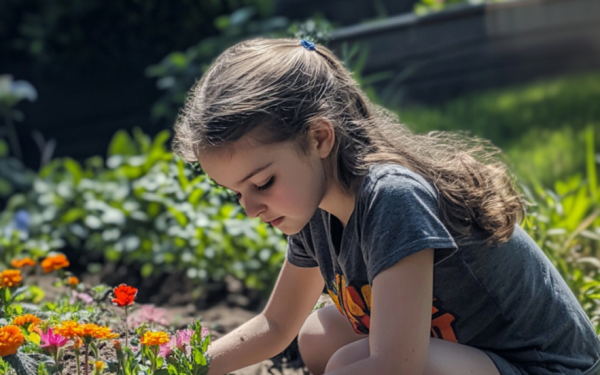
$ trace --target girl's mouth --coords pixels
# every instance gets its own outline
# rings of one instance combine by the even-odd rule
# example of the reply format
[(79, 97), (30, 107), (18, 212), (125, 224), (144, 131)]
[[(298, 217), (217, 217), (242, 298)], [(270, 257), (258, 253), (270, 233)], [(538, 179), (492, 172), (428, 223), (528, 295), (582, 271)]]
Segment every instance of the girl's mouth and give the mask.
[(274, 220), (269, 222), (272, 226), (278, 226), (284, 219), (283, 215), (282, 217), (280, 217)]

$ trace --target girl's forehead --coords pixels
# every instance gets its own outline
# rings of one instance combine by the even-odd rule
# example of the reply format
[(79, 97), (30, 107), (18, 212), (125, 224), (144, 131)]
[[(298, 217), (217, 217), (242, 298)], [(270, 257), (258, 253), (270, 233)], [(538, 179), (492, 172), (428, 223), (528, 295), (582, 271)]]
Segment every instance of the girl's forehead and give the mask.
[(203, 150), (199, 152), (199, 162), (203, 170), (220, 185), (234, 189), (253, 172), (260, 170), (259, 172), (275, 164), (289, 148), (281, 144), (263, 145), (259, 145), (253, 142), (248, 142), (238, 143), (239, 141), (229, 145), (218, 148)]

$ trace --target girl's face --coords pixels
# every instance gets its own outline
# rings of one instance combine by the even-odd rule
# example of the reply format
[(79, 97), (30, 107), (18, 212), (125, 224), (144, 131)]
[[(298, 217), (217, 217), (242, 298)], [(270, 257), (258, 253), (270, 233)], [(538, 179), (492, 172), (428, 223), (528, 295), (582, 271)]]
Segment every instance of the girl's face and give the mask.
[(290, 235), (299, 232), (309, 221), (317, 209), (327, 191), (327, 180), (322, 155), (319, 151), (317, 143), (312, 143), (306, 155), (290, 142), (285, 142), (268, 145), (262, 145), (246, 136), (225, 149), (205, 151), (200, 153), (199, 162), (208, 175), (220, 185), (232, 190), (250, 217), (256, 217), (277, 227), (284, 233)]

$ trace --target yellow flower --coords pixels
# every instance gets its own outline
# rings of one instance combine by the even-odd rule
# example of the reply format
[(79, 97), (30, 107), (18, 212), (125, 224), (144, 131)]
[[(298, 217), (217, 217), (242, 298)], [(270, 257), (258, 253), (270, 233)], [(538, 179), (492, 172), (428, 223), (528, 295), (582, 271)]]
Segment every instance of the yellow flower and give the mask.
[(171, 340), (166, 332), (159, 331), (155, 332), (148, 331), (150, 332), (146, 332), (140, 341), (141, 344), (146, 345), (152, 346), (155, 345), (160, 345), (168, 343)]
[(106, 365), (106, 363), (102, 361), (96, 361), (94, 365), (94, 375), (100, 375), (104, 369)]
[(8, 325), (0, 328), (0, 357), (2, 357), (15, 354), (20, 346), (22, 345), (25, 339), (22, 332), (20, 328), (14, 325)]
[(15, 317), (13, 320), (13, 324), (17, 326), (25, 326), (31, 323), (31, 324), (36, 325), (40, 323), (41, 319), (34, 315), (30, 314), (26, 314), (24, 315)]
[(0, 273), (0, 287), (7, 287), (11, 288), (16, 286), (21, 283), (22, 279), (21, 272), (20, 270), (5, 270)]
[(94, 367), (96, 369), (102, 371), (105, 367), (106, 366), (105, 362), (101, 361), (96, 361)]

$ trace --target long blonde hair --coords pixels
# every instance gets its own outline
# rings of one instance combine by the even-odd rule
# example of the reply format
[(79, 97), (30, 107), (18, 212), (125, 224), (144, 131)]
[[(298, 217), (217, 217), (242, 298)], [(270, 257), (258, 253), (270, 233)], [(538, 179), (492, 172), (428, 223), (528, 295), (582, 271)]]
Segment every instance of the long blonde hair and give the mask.
[(191, 90), (184, 109), (176, 122), (173, 150), (186, 161), (196, 162), (199, 150), (231, 144), (255, 128), (260, 127), (261, 142), (265, 144), (284, 141), (296, 141), (301, 147), (305, 147), (306, 134), (314, 120), (324, 117), (334, 125), (336, 140), (330, 159), (333, 176), (348, 191), (356, 192), (359, 184), (372, 163), (398, 163), (421, 175), (435, 186), (439, 194), (438, 200), (443, 222), (459, 244), (467, 241), (477, 229), (486, 233), (482, 242), (492, 245), (507, 241), (511, 236), (515, 225), (521, 221), (525, 211), (523, 198), (517, 192), (504, 164), (499, 159), (500, 151), (486, 141), (450, 133), (434, 132), (425, 135), (413, 134), (389, 111), (370, 102), (343, 64), (325, 46), (317, 46), (315, 51), (305, 49), (297, 39), (269, 39), (259, 38), (238, 43), (223, 52)]

